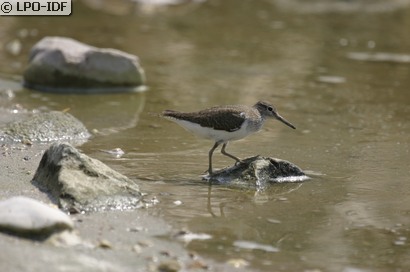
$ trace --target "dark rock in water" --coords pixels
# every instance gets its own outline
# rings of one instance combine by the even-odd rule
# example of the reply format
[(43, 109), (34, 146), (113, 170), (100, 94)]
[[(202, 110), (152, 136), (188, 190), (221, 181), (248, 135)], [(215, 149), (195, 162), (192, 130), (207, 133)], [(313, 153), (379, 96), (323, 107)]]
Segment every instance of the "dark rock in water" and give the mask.
[(42, 91), (57, 92), (73, 92), (78, 93), (101, 92), (113, 92), (136, 91), (137, 87), (143, 85), (145, 80), (144, 72), (139, 63), (138, 57), (115, 49), (99, 48), (93, 47), (69, 38), (59, 37), (45, 37), (35, 45), (31, 50), (29, 64), (24, 73), (24, 82), (25, 86)]
[(60, 140), (71, 141), (81, 143), (86, 141), (91, 135), (83, 124), (69, 113), (54, 111), (51, 112), (42, 112), (33, 114), (25, 119), (7, 124), (2, 133), (5, 140), (21, 142), (41, 142), (62, 141)]
[(233, 166), (220, 170), (204, 178), (215, 184), (221, 184), (237, 186), (247, 188), (264, 189), (271, 183), (294, 182), (300, 182), (308, 179), (304, 172), (297, 166), (287, 161), (274, 158), (267, 158), (259, 156), (256, 156), (245, 159)]
[(44, 154), (41, 160), (38, 168), (33, 178), (32, 183), (49, 194), (50, 198), (54, 201), (64, 210), (72, 212), (108, 210), (137, 208), (141, 206), (141, 193), (137, 184), (125, 176), (113, 170), (98, 160), (89, 157), (81, 153), (69, 144), (53, 144)]
[(68, 215), (57, 209), (51, 207), (36, 200), (20, 196), (18, 197), (14, 197), (0, 202), (0, 231), (20, 236), (34, 238), (44, 238), (54, 233), (73, 229), (74, 225), (72, 221)]

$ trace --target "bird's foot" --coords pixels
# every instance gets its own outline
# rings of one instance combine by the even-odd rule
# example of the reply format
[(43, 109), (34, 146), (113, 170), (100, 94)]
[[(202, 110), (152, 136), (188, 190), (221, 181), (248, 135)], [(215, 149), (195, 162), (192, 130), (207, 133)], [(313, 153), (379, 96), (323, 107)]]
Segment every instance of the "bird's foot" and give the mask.
[(239, 165), (243, 163), (243, 160), (238, 159), (237, 161), (236, 159), (235, 166)]
[(211, 170), (213, 169), (208, 169), (204, 171), (203, 174), (204, 175), (209, 174), (207, 175), (212, 176), (214, 172), (214, 171)]

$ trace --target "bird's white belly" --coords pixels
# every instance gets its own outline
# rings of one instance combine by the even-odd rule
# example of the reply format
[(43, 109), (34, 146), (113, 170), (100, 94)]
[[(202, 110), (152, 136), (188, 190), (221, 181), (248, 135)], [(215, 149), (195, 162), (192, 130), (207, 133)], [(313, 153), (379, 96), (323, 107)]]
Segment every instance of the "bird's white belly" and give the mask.
[(231, 132), (226, 131), (222, 130), (215, 130), (211, 128), (205, 127), (200, 126), (200, 125), (183, 120), (178, 120), (174, 119), (173, 121), (180, 125), (186, 129), (199, 137), (213, 140), (216, 142), (224, 142), (238, 140), (244, 138), (251, 133), (246, 129), (246, 124), (243, 124), (241, 128), (238, 130)]

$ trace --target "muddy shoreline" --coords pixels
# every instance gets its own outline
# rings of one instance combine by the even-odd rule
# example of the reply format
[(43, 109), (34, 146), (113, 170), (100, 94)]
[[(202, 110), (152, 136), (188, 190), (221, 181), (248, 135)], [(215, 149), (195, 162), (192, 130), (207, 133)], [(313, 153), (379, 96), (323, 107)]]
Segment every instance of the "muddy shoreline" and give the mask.
[[(177, 238), (173, 238), (180, 230), (173, 229), (169, 224), (162, 219), (152, 215), (155, 207), (150, 208), (122, 211), (101, 212), (70, 215), (76, 225), (72, 234), (76, 239), (62, 237), (52, 238), (41, 242), (2, 233), (0, 235), (0, 243), (4, 249), (0, 257), (0, 266), (2, 271), (147, 271), (220, 271), (239, 270), (227, 264), (218, 264), (210, 260), (203, 259), (193, 252), (188, 252)], [(26, 196), (43, 202), (52, 205), (47, 195), (40, 191), (30, 182), (37, 168), (43, 154), (50, 144), (35, 144), (31, 145), (17, 144), (3, 144), (0, 149), (0, 168), (2, 172), (0, 180), (0, 199), (6, 199), (15, 196)]]

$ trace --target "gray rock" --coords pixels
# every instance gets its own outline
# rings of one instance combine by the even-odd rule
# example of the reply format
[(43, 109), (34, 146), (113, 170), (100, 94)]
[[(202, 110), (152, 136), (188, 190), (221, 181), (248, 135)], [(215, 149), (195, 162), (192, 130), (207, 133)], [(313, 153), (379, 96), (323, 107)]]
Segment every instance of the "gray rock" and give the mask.
[(29, 115), (27, 118), (19, 121), (12, 122), (6, 125), (0, 138), (5, 141), (30, 142), (41, 142), (62, 141), (62, 140), (82, 143), (86, 141), (91, 135), (82, 123), (70, 114), (56, 111), (50, 112), (41, 112)]
[(60, 231), (73, 229), (74, 225), (72, 221), (68, 215), (57, 209), (30, 198), (20, 196), (18, 197), (14, 197), (0, 202), (0, 231), (26, 237), (44, 237)]
[(217, 171), (210, 176), (206, 176), (205, 179), (209, 180), (211, 183), (248, 188), (259, 190), (264, 189), (271, 183), (294, 182), (300, 182), (309, 178), (299, 167), (287, 161), (274, 158), (267, 158), (259, 156), (243, 159), (242, 162), (230, 167)]
[(53, 201), (54, 201), (64, 210), (72, 212), (129, 209), (141, 207), (141, 193), (137, 184), (123, 175), (113, 170), (98, 160), (89, 157), (81, 153), (69, 144), (53, 144), (44, 154), (33, 178), (32, 183), (37, 186), (43, 191), (47, 192)]
[(30, 53), (29, 64), (24, 73), (24, 82), (25, 86), (42, 91), (59, 92), (75, 92), (79, 93), (96, 92), (107, 92), (136, 91), (137, 87), (143, 85), (145, 80), (144, 72), (139, 63), (138, 57), (115, 49), (101, 48), (93, 47), (69, 38), (59, 37), (46, 37), (35, 44)]

